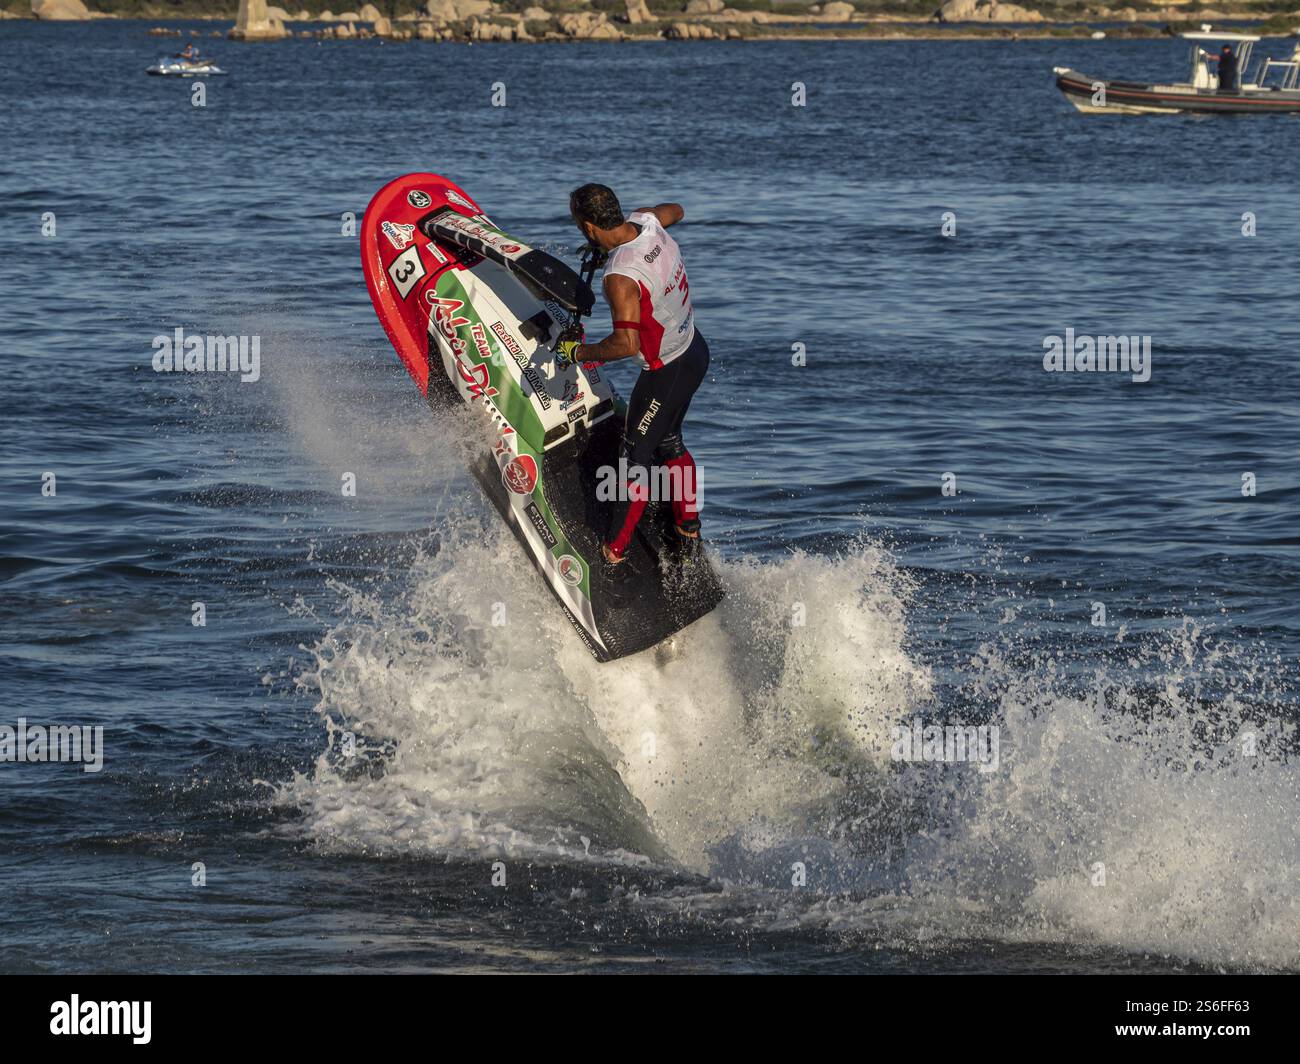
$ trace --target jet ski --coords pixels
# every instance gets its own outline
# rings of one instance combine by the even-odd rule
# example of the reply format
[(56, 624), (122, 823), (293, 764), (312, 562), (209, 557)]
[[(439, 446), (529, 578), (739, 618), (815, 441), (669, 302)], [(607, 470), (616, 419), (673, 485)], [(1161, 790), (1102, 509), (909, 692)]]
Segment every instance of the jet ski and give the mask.
[(445, 177), (421, 172), (393, 180), (373, 197), (363, 217), (361, 248), (367, 288), (379, 318), (400, 359), (433, 410), (465, 405), (482, 415), (483, 437), (471, 470), (540, 573), (592, 654), (603, 663), (655, 646), (713, 609), (724, 595), (715, 572), (702, 552), (687, 553), (673, 526), (670, 501), (650, 502), (623, 564), (609, 570), (600, 554), (615, 504), (596, 489), (618, 465), (625, 406), (598, 365), (557, 367), (553, 354), (559, 340), (574, 335), (595, 304), (591, 280), (599, 261), (589, 253), (580, 271), (498, 228), (469, 194)]
[(163, 58), (146, 70), (146, 74), (162, 76), (199, 77), (219, 76), (228, 73), (209, 60), (189, 61), (177, 58)]

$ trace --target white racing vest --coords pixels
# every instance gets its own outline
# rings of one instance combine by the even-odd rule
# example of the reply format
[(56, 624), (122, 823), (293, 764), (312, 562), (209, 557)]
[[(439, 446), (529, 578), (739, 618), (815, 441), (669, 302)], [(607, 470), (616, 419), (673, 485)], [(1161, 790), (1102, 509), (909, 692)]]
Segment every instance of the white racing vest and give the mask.
[[(689, 347), (695, 334), (688, 282), (678, 246), (652, 212), (636, 212), (627, 219), (642, 226), (640, 234), (633, 240), (614, 249), (607, 262), (605, 273), (628, 277), (638, 285), (640, 293), (640, 359), (644, 369), (655, 370), (673, 360)], [(616, 329), (623, 323), (615, 322)]]

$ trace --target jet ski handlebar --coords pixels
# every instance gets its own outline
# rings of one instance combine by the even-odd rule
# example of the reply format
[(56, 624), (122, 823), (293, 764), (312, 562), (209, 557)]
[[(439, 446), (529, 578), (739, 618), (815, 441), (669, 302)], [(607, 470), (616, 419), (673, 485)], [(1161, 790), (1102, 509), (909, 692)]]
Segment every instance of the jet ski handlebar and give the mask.
[[(600, 247), (587, 243), (580, 248), (581, 258), (579, 273), (581, 279), (590, 291), (595, 272), (608, 260), (609, 253)], [(594, 306), (594, 302), (584, 311), (581, 306), (575, 308), (568, 324), (561, 333), (561, 340), (581, 340), (584, 336), (580, 318), (585, 314), (590, 314)]]

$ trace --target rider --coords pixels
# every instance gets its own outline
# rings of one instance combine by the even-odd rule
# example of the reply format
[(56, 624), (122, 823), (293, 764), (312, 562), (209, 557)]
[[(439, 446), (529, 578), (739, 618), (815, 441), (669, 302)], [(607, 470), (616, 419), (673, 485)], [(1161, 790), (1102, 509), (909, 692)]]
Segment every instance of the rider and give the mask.
[[(622, 447), (628, 470), (649, 470), (657, 458), (673, 483), (672, 504), (679, 545), (688, 550), (698, 547), (700, 528), (696, 503), (696, 468), (682, 441), (681, 430), (686, 411), (709, 366), (709, 347), (694, 325), (688, 282), (677, 243), (664, 230), (684, 218), (682, 206), (671, 202), (625, 215), (614, 192), (605, 185), (587, 184), (572, 192), (569, 211), (588, 243), (609, 254), (602, 284), (613, 318), (613, 333), (595, 345), (564, 339), (556, 347), (560, 361), (607, 362), (639, 355), (642, 367), (628, 404)], [(624, 479), (622, 500), (617, 504), (609, 542), (601, 546), (606, 564), (620, 565), (651, 493), (642, 475)], [(653, 477), (651, 482), (662, 483), (665, 477)]]
[(184, 60), (188, 62), (196, 62), (199, 60), (200, 52), (192, 43), (187, 43), (185, 47), (176, 57)]

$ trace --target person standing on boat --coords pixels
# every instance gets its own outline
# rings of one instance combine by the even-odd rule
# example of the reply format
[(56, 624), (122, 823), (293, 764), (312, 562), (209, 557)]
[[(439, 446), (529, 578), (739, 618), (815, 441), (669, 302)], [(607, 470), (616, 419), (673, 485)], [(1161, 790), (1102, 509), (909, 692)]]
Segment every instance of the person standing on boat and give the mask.
[(1218, 92), (1235, 92), (1237, 88), (1237, 57), (1233, 52), (1230, 45), (1224, 44), (1220, 54), (1217, 58), (1218, 64)]

